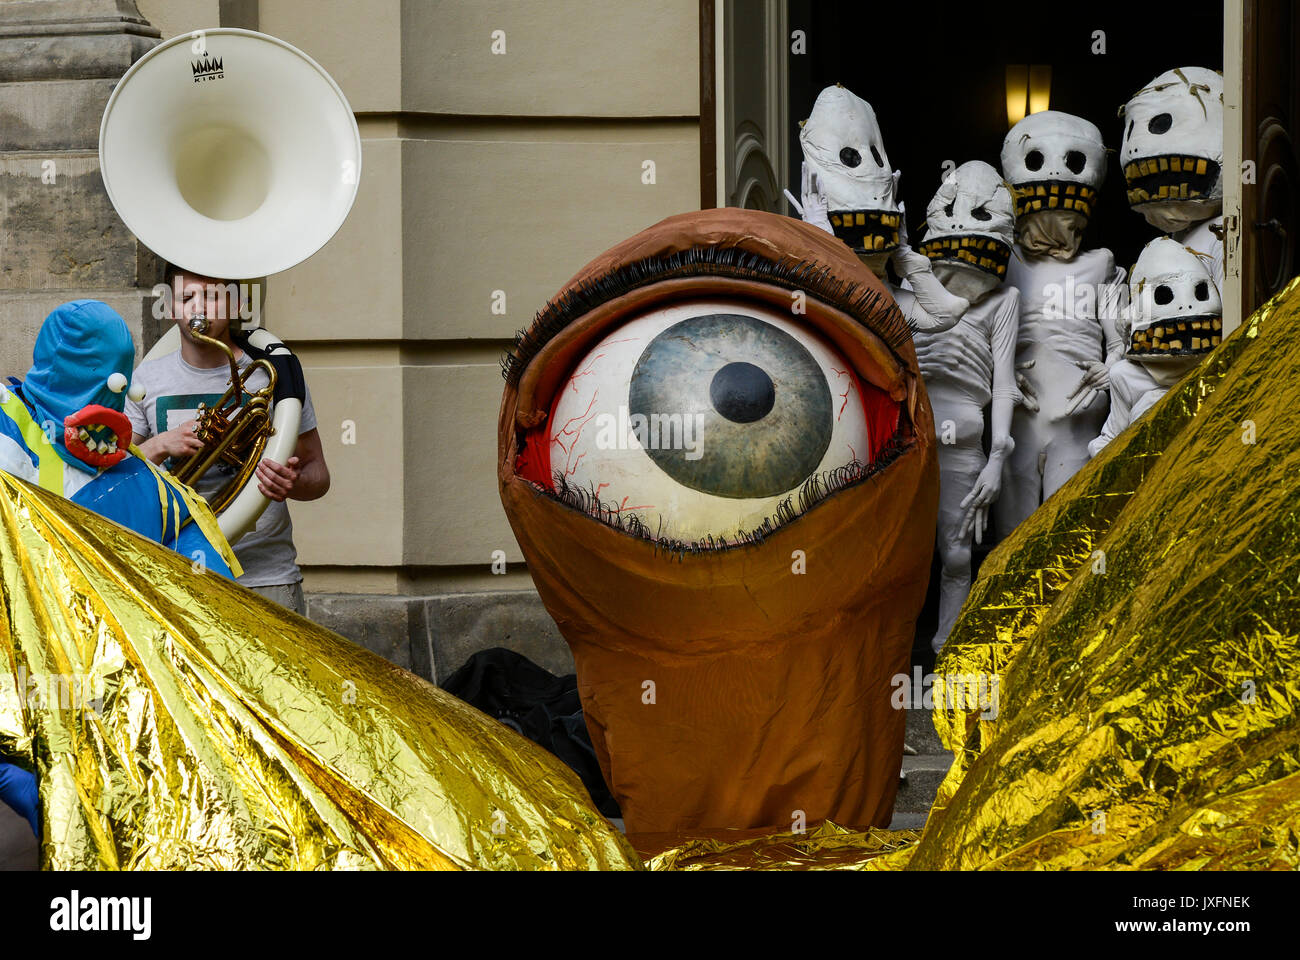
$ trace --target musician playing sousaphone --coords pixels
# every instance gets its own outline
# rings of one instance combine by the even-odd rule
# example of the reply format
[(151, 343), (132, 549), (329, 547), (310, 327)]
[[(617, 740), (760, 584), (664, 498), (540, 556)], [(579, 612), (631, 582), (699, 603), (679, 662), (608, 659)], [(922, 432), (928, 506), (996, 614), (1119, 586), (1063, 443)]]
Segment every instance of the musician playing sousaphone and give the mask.
[[(345, 221), (356, 196), (362, 159), (359, 132), (350, 105), (334, 80), (309, 55), (274, 37), (235, 28), (215, 28), (173, 38), (153, 48), (127, 71), (107, 102), (100, 131), (100, 167), (106, 191), (117, 213), (142, 244), (168, 264), (163, 314), (178, 327), (151, 350), (134, 374), (148, 392), (143, 403), (127, 405), (135, 440), (149, 460), (162, 464), (208, 499), (245, 570), (238, 582), (299, 613), (306, 611), (286, 500), (317, 500), (331, 484), (309, 392), (296, 359), (269, 330), (239, 323), (259, 301), (243, 278), (265, 277), (290, 269), (323, 247)], [(189, 82), (196, 54), (219, 66), (219, 82)]]
[[(241, 299), (252, 295), (248, 285), (202, 276), (172, 266), (167, 273), (168, 313), (181, 333), (180, 349), (144, 360), (133, 376), (146, 392), (142, 402), (128, 401), (126, 409), (138, 447), (152, 462), (172, 467), (203, 450), (195, 419), (201, 408), (217, 407), (232, 380), (228, 354), (209, 341), (216, 340), (231, 352), (243, 378), (243, 401), (268, 387), (269, 373), (253, 365), (265, 353), (232, 332), (232, 322), (247, 312)], [(302, 408), (293, 455), (281, 463), (266, 456), (257, 463), (254, 478), (259, 491), (270, 501), (253, 528), (233, 543), (244, 572), (237, 582), (303, 615), (306, 611), (287, 500), (314, 500), (326, 494), (331, 480), (321, 444), (314, 408), (304, 380), (300, 385)], [(198, 493), (211, 502), (236, 470), (230, 463), (219, 460), (194, 483)], [(274, 418), (274, 401), (268, 402), (267, 417)]]

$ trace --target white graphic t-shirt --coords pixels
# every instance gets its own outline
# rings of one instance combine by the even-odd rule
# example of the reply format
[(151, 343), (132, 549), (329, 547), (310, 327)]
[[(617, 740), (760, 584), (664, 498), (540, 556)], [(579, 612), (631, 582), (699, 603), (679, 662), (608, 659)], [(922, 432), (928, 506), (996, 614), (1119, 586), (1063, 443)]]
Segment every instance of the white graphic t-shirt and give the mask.
[[(230, 375), (228, 364), (210, 368), (199, 368), (186, 363), (178, 351), (143, 363), (133, 374), (132, 385), (140, 384), (147, 392), (141, 404), (127, 398), (125, 412), (130, 419), (136, 443), (174, 428), (195, 417), (200, 403), (215, 406), (226, 391)], [(247, 587), (296, 583), (302, 581), (292, 537), (292, 523), (286, 502), (271, 501), (253, 529), (231, 545), (245, 572), (237, 581)], [(235, 471), (232, 467), (218, 462), (199, 480), (196, 490), (206, 498), (211, 497)], [(317, 424), (309, 389), (304, 400), (299, 435), (316, 428)], [(245, 385), (255, 391), (265, 386), (269, 379), (264, 371), (256, 370)], [(245, 353), (238, 361), (241, 372), (253, 362)], [(255, 475), (248, 483), (258, 483)]]

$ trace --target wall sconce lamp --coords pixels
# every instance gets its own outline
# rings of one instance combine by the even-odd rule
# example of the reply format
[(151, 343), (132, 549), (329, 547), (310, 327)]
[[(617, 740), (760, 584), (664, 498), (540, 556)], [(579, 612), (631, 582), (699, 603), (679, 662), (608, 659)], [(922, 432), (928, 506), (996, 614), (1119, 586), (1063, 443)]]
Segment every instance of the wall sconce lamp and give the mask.
[(1050, 65), (1007, 65), (1006, 70), (1006, 102), (1008, 126), (1013, 126), (1027, 115), (1047, 110), (1050, 104), (1051, 70)]

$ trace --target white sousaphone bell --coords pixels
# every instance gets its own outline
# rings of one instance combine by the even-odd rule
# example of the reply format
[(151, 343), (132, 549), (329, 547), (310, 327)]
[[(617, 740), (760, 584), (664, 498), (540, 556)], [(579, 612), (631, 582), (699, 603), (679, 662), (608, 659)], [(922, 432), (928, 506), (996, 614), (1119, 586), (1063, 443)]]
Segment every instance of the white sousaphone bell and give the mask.
[[(356, 196), (362, 161), (360, 134), (351, 107), (338, 85), (315, 60), (286, 42), (261, 33), (233, 28), (214, 28), (176, 37), (153, 48), (127, 71), (108, 100), (100, 130), (100, 167), (108, 196), (124, 223), (146, 247), (169, 263), (209, 278), (244, 281), (281, 272), (307, 259), (329, 241), (345, 221)], [(237, 447), (254, 452), (242, 473), (242, 483), (218, 509), (221, 529), (231, 543), (254, 525), (268, 502), (250, 479), (257, 462), (266, 457), (284, 463), (296, 446), (302, 399), (282, 395), (274, 403), (274, 422), (260, 425), (261, 442), (249, 442), (247, 434), (259, 432), (245, 422), (228, 432), (245, 435)], [(268, 330), (245, 331), (250, 345), (278, 357), (289, 352)], [(173, 326), (145, 359), (177, 350), (181, 338)], [(218, 411), (208, 437), (225, 431), (225, 415)], [(242, 395), (236, 381), (227, 396), (234, 414)], [(250, 402), (245, 420), (259, 416), (258, 404)], [(232, 453), (224, 448), (198, 470)], [(232, 356), (232, 381), (238, 377)]]

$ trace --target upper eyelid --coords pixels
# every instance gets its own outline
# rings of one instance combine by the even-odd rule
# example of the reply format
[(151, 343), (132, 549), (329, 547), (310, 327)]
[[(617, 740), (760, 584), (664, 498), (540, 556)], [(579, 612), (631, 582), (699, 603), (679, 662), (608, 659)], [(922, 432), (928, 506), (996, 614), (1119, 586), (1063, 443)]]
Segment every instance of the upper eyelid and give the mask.
[[(613, 268), (562, 293), (539, 311), (528, 329), (517, 332), (514, 345), (501, 359), (503, 378), (516, 386), (520, 376), (538, 354), (573, 322), (611, 301), (637, 289), (680, 277), (706, 282), (710, 277), (761, 281), (783, 289), (802, 291), (853, 317), (894, 351), (911, 338), (898, 306), (887, 296), (857, 284), (839, 280), (827, 269), (791, 258), (776, 262), (740, 248), (694, 247), (666, 256), (652, 256)], [(873, 315), (874, 324), (859, 318)]]

